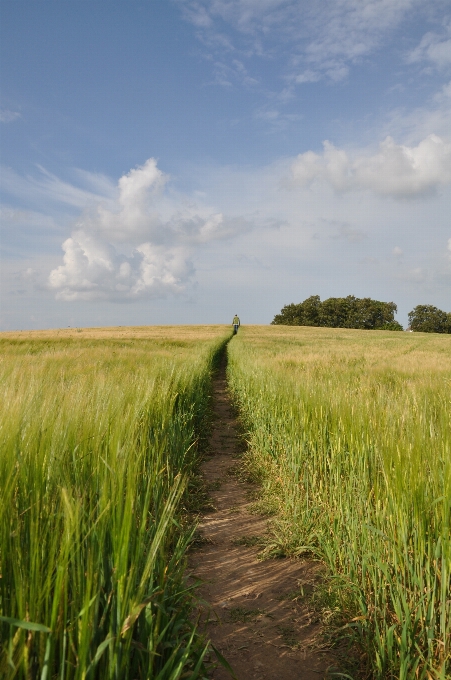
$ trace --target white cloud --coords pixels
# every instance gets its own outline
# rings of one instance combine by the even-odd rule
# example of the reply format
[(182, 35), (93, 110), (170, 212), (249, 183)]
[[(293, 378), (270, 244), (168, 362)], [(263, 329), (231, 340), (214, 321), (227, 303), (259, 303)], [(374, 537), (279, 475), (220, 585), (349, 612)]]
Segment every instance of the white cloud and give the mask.
[[(338, 2), (332, 0), (320, 5), (313, 5), (314, 9), (307, 18), (312, 38), (301, 52), (301, 63), (307, 64), (307, 69), (296, 77), (297, 82), (305, 82), (323, 74), (335, 81), (341, 80), (347, 76), (350, 65), (357, 62), (380, 46), (388, 33), (393, 31), (407, 13), (416, 4), (416, 0), (342, 0)], [(302, 80), (304, 74), (309, 74), (308, 80)]]
[(4, 260), (10, 258), (14, 259), (23, 258), (27, 255), (33, 253), (41, 256), (46, 250), (54, 248), (61, 240), (61, 235), (64, 231), (61, 224), (62, 220), (55, 216), (44, 212), (14, 207), (5, 203), (0, 205), (0, 217), (1, 247)]
[(3, 228), (8, 227), (11, 231), (15, 231), (26, 228), (53, 229), (57, 228), (53, 218), (38, 212), (13, 207), (3, 203), (0, 207), (0, 224), (2, 224)]
[(287, 185), (296, 186), (307, 186), (316, 181), (321, 180), (331, 184), (336, 191), (345, 191), (355, 189), (369, 189), (378, 194), (405, 197), (420, 195), (434, 190), (443, 185), (451, 183), (451, 144), (435, 135), (430, 135), (414, 147), (396, 144), (392, 138), (388, 137), (380, 144), (378, 153), (371, 155), (362, 151), (351, 153), (337, 148), (328, 141), (324, 142), (324, 151), (322, 155), (309, 151), (299, 155), (291, 165), (291, 175)]
[(185, 18), (196, 26), (200, 28), (206, 28), (212, 26), (212, 20), (206, 8), (199, 3), (195, 2), (188, 3), (184, 3), (184, 12)]
[(161, 231), (161, 225), (155, 203), (155, 199), (160, 195), (163, 188), (168, 179), (157, 167), (155, 159), (149, 158), (144, 165), (131, 170), (128, 174), (123, 175), (118, 181), (116, 201), (111, 205), (106, 205), (104, 201), (99, 201), (91, 210), (87, 210), (77, 222), (77, 228), (87, 232), (95, 232), (110, 240), (117, 242), (139, 243), (145, 237)]
[(170, 178), (157, 168), (156, 160), (150, 157), (144, 165), (133, 169), (119, 179), (117, 200), (112, 207), (100, 202), (92, 209), (85, 212), (77, 222), (77, 228), (89, 232), (97, 233), (103, 237), (118, 243), (140, 244), (146, 238), (158, 244), (170, 245), (177, 242), (187, 245), (206, 242), (213, 239), (229, 237), (240, 231), (248, 229), (250, 225), (244, 220), (230, 220), (210, 207), (190, 201), (185, 197), (164, 194), (163, 189)]
[[(239, 83), (248, 86), (255, 86), (259, 83), (258, 79), (254, 78), (250, 76), (242, 61), (236, 59), (232, 59), (228, 61), (225, 59), (214, 59), (208, 58), (212, 62), (215, 81), (218, 84), (229, 87), (233, 85), (233, 83)], [(216, 34), (214, 38), (215, 47), (218, 47), (218, 37)], [(224, 48), (226, 52), (230, 51), (229, 47), (227, 46)]]
[(284, 113), (274, 108), (270, 108), (262, 107), (254, 113), (254, 118), (265, 122), (268, 126), (267, 131), (271, 133), (276, 133), (285, 129), (293, 123), (298, 122), (304, 117), (299, 114), (290, 114)]
[(388, 33), (393, 31), (408, 13), (416, 6), (420, 6), (420, 0), (324, 0), (320, 3), (312, 3), (305, 0), (179, 0), (187, 20), (194, 24), (199, 31), (199, 37), (208, 45), (222, 49), (224, 40), (218, 42), (217, 37), (220, 27), (222, 34), (227, 30), (226, 52), (241, 50), (242, 54), (265, 56), (277, 51), (276, 42), (282, 41), (284, 51), (290, 46), (292, 62), (291, 77), (295, 83), (314, 82), (325, 76), (334, 81), (342, 80), (348, 73), (349, 65), (355, 63), (379, 47)]
[(415, 146), (423, 139), (430, 135), (432, 131), (438, 136), (447, 139), (451, 128), (451, 81), (441, 86), (439, 90), (434, 93), (423, 106), (409, 110), (403, 107), (392, 110), (381, 125), (377, 134), (381, 138), (387, 135), (403, 139), (406, 145)]
[[(445, 310), (449, 300), (451, 261), (449, 218), (451, 211), (451, 190), (444, 188), (433, 200), (397, 201), (387, 200), (375, 192), (359, 193), (352, 191), (337, 193), (328, 181), (289, 192), (280, 188), (280, 178), (289, 173), (291, 159), (282, 159), (268, 166), (190, 166), (190, 184), (204, 190), (185, 195), (176, 194), (169, 180), (158, 191), (151, 187), (140, 196), (141, 208), (157, 214), (157, 226), (133, 240), (116, 239), (92, 219), (97, 212), (91, 208), (74, 224), (73, 217), (62, 226), (60, 205), (46, 204), (42, 194), (42, 211), (53, 216), (50, 238), (39, 227), (26, 259), (23, 251), (2, 266), (3, 328), (24, 327), (25, 309), (41, 315), (37, 326), (134, 324), (151, 310), (153, 323), (203, 323), (228, 317), (230, 305), (251, 323), (267, 323), (284, 304), (318, 292), (322, 298), (348, 294), (395, 300), (404, 314), (424, 298)], [(110, 182), (115, 197), (108, 209), (115, 218), (122, 210), (117, 182)], [(37, 274), (7, 284), (11, 270), (31, 268)], [(11, 231), (29, 239), (32, 230), (23, 230), (21, 221), (11, 223)], [(375, 152), (346, 150), (347, 159), (375, 156)], [(62, 302), (48, 305), (42, 297), (50, 293)], [(390, 255), (396, 244), (406, 251), (402, 256)], [(18, 305), (17, 292), (7, 297), (8, 286), (14, 291), (25, 290)], [(48, 310), (61, 310), (61, 316), (45, 317)], [(60, 255), (55, 250), (63, 241), (66, 249)], [(80, 225), (87, 216), (91, 219), (86, 229)], [(40, 272), (45, 272), (47, 293), (43, 292), (44, 282)], [(119, 309), (107, 301), (122, 302)], [(226, 214), (249, 217), (229, 219)], [(27, 226), (35, 218), (27, 215)], [(64, 301), (79, 300), (77, 306)]]
[(1, 109), (0, 112), (0, 122), (5, 123), (13, 122), (13, 121), (22, 116), (19, 112), (10, 110), (8, 109)]
[(428, 276), (427, 272), (424, 268), (420, 267), (415, 267), (417, 268), (412, 268), (398, 273), (399, 278), (403, 278), (407, 281), (414, 283), (423, 283), (427, 280)]
[(448, 241), (448, 245), (449, 257), (451, 261), (451, 237)]
[(349, 227), (345, 225), (340, 228), (338, 233), (334, 238), (342, 238), (351, 243), (357, 243), (362, 241), (368, 237), (362, 230)]
[(40, 205), (44, 202), (58, 203), (78, 209), (83, 209), (90, 205), (94, 205), (100, 202), (104, 203), (114, 199), (116, 194), (116, 187), (102, 175), (95, 175), (91, 173), (77, 171), (87, 188), (81, 188), (58, 178), (41, 166), (37, 166), (40, 173), (38, 177), (28, 175), (24, 177), (18, 174), (8, 167), (1, 167), (1, 182), (3, 191), (28, 203), (33, 201)]
[(444, 102), (449, 103), (451, 100), (451, 81), (442, 86), (441, 90), (436, 94), (434, 98), (435, 100), (436, 101), (440, 103)]
[(294, 81), (298, 84), (317, 82), (321, 78), (321, 74), (317, 71), (310, 69), (305, 69), (304, 71), (294, 76)]
[(441, 36), (434, 32), (427, 32), (422, 38), (418, 46), (407, 55), (407, 62), (410, 63), (428, 62), (434, 65), (438, 68), (444, 68), (451, 65), (451, 20), (445, 27), (444, 33)]
[(107, 199), (116, 199), (117, 188), (111, 178), (101, 173), (90, 172), (76, 167), (73, 171), (76, 177), (81, 184), (85, 186), (87, 190), (94, 192), (95, 195), (104, 197)]
[(57, 299), (69, 300), (132, 300), (181, 292), (193, 277), (194, 271), (191, 259), (192, 248), (215, 240), (231, 238), (252, 228), (252, 224), (241, 217), (229, 218), (207, 206), (191, 202), (187, 198), (165, 193), (165, 186), (169, 179), (157, 166), (155, 159), (150, 158), (145, 163), (119, 178), (115, 201), (101, 201), (86, 210), (77, 221), (75, 230), (62, 246), (64, 252), (63, 263), (50, 272), (48, 286), (56, 292)]
[(63, 243), (64, 256), (63, 263), (50, 273), (48, 282), (50, 288), (56, 291), (56, 298), (64, 301), (105, 299), (112, 300), (131, 300), (146, 297), (159, 297), (169, 292), (176, 293), (182, 291), (186, 282), (193, 273), (192, 266), (183, 249), (175, 247), (167, 248), (149, 243), (144, 243), (137, 247), (130, 257), (121, 254), (110, 244), (83, 231), (78, 231)]

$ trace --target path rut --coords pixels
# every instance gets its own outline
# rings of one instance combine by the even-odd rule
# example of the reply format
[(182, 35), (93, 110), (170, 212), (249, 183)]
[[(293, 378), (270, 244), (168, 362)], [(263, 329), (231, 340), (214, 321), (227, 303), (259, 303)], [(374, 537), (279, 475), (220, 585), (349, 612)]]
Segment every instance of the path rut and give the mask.
[[(249, 492), (253, 488), (230, 473), (240, 458), (239, 426), (227, 391), (226, 372), (226, 360), (225, 356), (214, 382), (213, 407), (213, 426), (210, 444), (210, 454), (202, 465), (202, 472), (211, 494), (213, 508), (204, 515), (199, 528), (201, 536), (200, 548), (190, 555), (190, 572), (203, 582), (199, 589), (199, 596), (203, 602), (199, 609), (200, 628), (229, 662), (238, 680), (257, 678), (264, 680), (317, 680), (326, 677), (326, 670), (334, 665), (334, 658), (329, 651), (320, 649), (318, 642), (320, 623), (313, 615), (305, 599), (299, 596), (301, 584), (305, 594), (310, 593), (319, 577), (319, 564), (311, 560), (281, 558), (262, 561), (258, 559), (258, 547), (252, 546), (252, 537), (264, 535), (267, 531), (267, 519), (249, 512)], [(217, 667), (210, 676), (216, 680), (229, 680), (231, 675), (224, 667)]]

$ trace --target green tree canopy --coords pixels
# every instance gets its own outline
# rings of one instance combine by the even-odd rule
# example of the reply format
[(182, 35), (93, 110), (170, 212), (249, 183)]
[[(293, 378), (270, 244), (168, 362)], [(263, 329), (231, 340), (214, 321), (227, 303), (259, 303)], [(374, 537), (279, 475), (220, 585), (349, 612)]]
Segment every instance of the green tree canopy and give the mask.
[(410, 327), (413, 331), (443, 333), (451, 333), (451, 313), (447, 313), (432, 305), (417, 305), (408, 315)]
[(320, 296), (314, 295), (300, 303), (286, 305), (274, 318), (271, 324), (280, 325), (294, 325), (370, 329), (403, 330), (401, 325), (393, 318), (398, 308), (394, 302), (383, 302), (366, 298), (359, 299), (354, 296), (348, 296), (344, 298), (330, 298), (321, 302)]

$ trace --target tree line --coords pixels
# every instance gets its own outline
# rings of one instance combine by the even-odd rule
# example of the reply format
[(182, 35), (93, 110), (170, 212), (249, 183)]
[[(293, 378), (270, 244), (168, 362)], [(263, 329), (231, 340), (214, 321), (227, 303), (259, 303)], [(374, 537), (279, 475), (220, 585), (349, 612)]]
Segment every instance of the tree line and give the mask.
[[(329, 298), (321, 302), (319, 295), (314, 295), (297, 304), (292, 303), (283, 307), (280, 313), (276, 315), (271, 323), (275, 325), (311, 326), (362, 329), (402, 331), (404, 327), (394, 318), (398, 306), (393, 302), (384, 302), (367, 298), (358, 298), (351, 295), (344, 298)], [(451, 314), (438, 309), (432, 305), (417, 305), (408, 315), (410, 330), (414, 331), (444, 333), (451, 333)]]

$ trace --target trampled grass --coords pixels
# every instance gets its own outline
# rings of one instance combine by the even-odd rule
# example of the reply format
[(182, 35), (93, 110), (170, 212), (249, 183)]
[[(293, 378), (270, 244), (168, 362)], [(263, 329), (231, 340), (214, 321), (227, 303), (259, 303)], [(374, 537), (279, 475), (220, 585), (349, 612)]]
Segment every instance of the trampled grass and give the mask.
[(181, 505), (188, 475), (196, 461), (196, 439), (208, 405), (211, 371), (215, 357), (231, 332), (227, 327), (100, 328), (1, 334), (0, 339), (0, 440), (1, 450), (0, 463), (0, 676), (7, 678), (112, 679), (202, 677), (204, 646), (189, 621), (190, 591), (184, 579), (185, 552), (191, 533), (180, 526)]
[(365, 653), (365, 663), (371, 677), (409, 679), (450, 677), (451, 594), (450, 589), (451, 557), (450, 523), (451, 507), (451, 340), (450, 336), (277, 326), (242, 328), (229, 345), (229, 380), (249, 432), (250, 450), (247, 463), (263, 482), (264, 502), (278, 512), (273, 526), (275, 543), (287, 554), (316, 553), (328, 566), (331, 577), (328, 581), (329, 608), (353, 631)]

